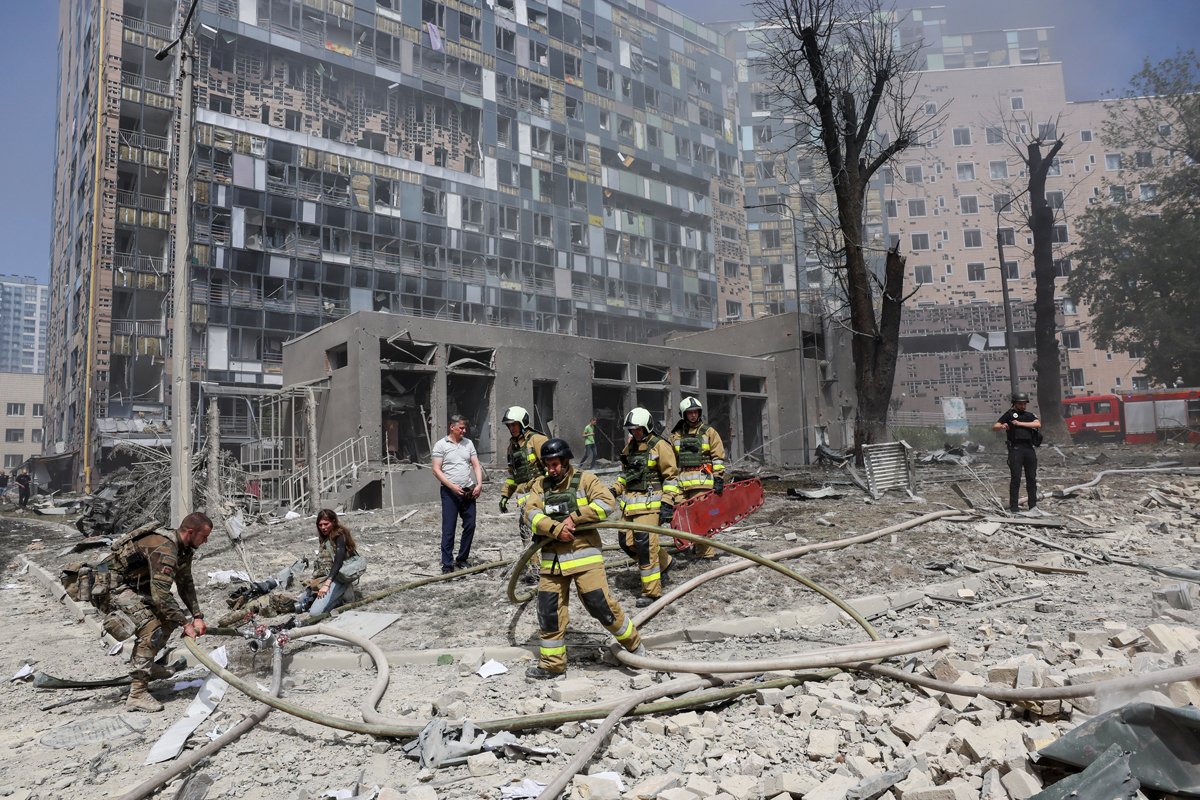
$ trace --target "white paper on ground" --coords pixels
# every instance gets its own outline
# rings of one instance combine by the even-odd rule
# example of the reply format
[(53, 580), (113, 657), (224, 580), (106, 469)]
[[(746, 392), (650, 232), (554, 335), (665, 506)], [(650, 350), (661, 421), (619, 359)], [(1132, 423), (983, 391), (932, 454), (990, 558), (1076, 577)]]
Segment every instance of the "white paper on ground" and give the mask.
[(119, 654), (123, 647), (123, 641), (117, 641), (107, 651), (108, 656), (113, 656)]
[(293, 510), (289, 510), (284, 516), (284, 520), (290, 520), (300, 518), (301, 515)]
[(202, 687), (204, 682), (202, 679), (193, 679), (195, 680), (180, 681), (175, 683), (172, 688), (172, 691), (177, 692), (183, 691), (190, 688)]
[[(392, 624), (399, 620), (400, 614), (352, 610), (338, 616), (330, 622), (322, 623), (327, 627), (332, 627), (338, 630), (364, 637), (368, 639), (372, 638)], [(350, 646), (347, 642), (333, 637), (321, 635), (307, 638), (307, 641), (320, 644)]]
[(519, 784), (510, 784), (501, 787), (502, 797), (506, 800), (523, 800), (527, 798), (537, 798), (546, 787), (545, 784), (527, 778), (522, 780)]
[(0, 589), (10, 590), (20, 588), (20, 584), (14, 583), (6, 584), (0, 587)]
[[(158, 763), (175, 758), (182, 750), (187, 739), (212, 712), (222, 697), (227, 687), (226, 682), (211, 672), (204, 682), (196, 696), (189, 705), (183, 717), (176, 721), (152, 746), (143, 765)], [(223, 668), (228, 664), (227, 650), (222, 646), (209, 654), (213, 661)]]
[(29, 663), (25, 663), (14, 675), (11, 680), (15, 681), (20, 680), (33, 674), (33, 668)]
[(491, 659), (482, 665), (477, 672), (481, 677), (486, 678), (505, 673), (508, 671), (507, 667), (493, 659)]

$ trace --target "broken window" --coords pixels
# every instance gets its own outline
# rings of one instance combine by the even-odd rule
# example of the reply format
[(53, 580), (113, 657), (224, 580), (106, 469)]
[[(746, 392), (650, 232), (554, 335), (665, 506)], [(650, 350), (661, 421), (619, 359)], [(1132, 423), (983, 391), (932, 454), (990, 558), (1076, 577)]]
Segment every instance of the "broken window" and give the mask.
[(593, 377), (598, 380), (602, 380), (627, 381), (628, 365), (623, 363), (600, 361), (593, 361)]
[(670, 373), (669, 367), (637, 364), (635, 373), (637, 383), (665, 383), (669, 382)]

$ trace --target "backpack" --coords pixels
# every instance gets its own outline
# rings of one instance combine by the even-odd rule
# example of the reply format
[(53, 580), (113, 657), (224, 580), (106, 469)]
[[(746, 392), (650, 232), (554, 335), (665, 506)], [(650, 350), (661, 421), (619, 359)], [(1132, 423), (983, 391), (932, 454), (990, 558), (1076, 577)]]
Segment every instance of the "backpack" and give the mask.
[(1030, 429), (1032, 446), (1039, 447), (1043, 444), (1043, 436), (1039, 427), (1034, 429)]

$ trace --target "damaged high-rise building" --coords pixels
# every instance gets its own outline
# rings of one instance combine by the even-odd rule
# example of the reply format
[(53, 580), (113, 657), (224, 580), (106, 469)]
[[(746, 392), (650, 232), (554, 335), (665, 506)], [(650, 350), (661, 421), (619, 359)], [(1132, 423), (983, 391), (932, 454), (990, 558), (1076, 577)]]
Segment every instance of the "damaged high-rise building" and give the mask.
[(191, 214), (190, 379), (218, 400), (225, 435), (248, 440), (249, 406), (226, 387), (249, 393), (280, 385), (283, 341), (351, 312), (365, 310), (631, 341), (679, 330), (710, 328), (735, 304), (748, 301), (746, 279), (722, 265), (744, 260), (742, 176), (735, 136), (735, 76), (717, 33), (661, 5), (623, 0), (199, 0), (196, 17), (195, 110), (190, 209), (177, 209), (173, 193), (181, 97), (175, 56), (156, 60), (189, 3), (172, 0), (61, 0), (50, 350), (46, 436), (57, 449), (79, 452), (78, 476), (87, 482), (112, 443), (142, 434), (162, 441), (171, 382), (167, 367), (172, 226), (181, 210)]

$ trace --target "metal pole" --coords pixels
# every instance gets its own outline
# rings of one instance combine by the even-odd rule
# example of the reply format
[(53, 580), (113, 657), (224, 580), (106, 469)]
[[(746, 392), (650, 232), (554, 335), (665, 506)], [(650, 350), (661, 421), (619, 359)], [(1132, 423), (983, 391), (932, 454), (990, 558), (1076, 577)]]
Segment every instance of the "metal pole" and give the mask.
[(744, 209), (763, 208), (775, 208), (785, 210), (792, 221), (796, 303), (796, 327), (798, 358), (799, 400), (801, 416), (802, 464), (811, 465), (809, 433), (808, 408), (805, 369), (804, 335), (800, 297), (801, 293), (801, 262), (797, 219), (791, 207), (784, 203), (778, 202), (758, 205), (745, 205)]
[(1000, 216), (1020, 195), (1016, 195), (999, 208), (996, 213), (996, 229), (995, 233), (1000, 267), (1002, 295), (1005, 318), (1006, 345), (1010, 376), (1010, 393), (1014, 395), (1019, 391), (1019, 387), (1013, 319), (1007, 271), (1004, 255), (1003, 244), (1000, 227)]
[(190, 368), (188, 361), (190, 346), (190, 300), (189, 293), (190, 271), (190, 185), (193, 103), (193, 64), (189, 63), (194, 47), (194, 39), (189, 30), (190, 15), (181, 34), (178, 57), (182, 82), (176, 182), (174, 259), (173, 264), (173, 310), (171, 343), (172, 361), (172, 477), (171, 526), (177, 526), (192, 509), (192, 466), (190, 413)]
[(322, 477), (318, 461), (318, 444), (316, 402), (314, 390), (310, 387), (305, 388), (305, 421), (307, 440), (307, 463), (309, 490), (309, 502), (313, 513), (317, 512), (321, 507), (321, 493)]

